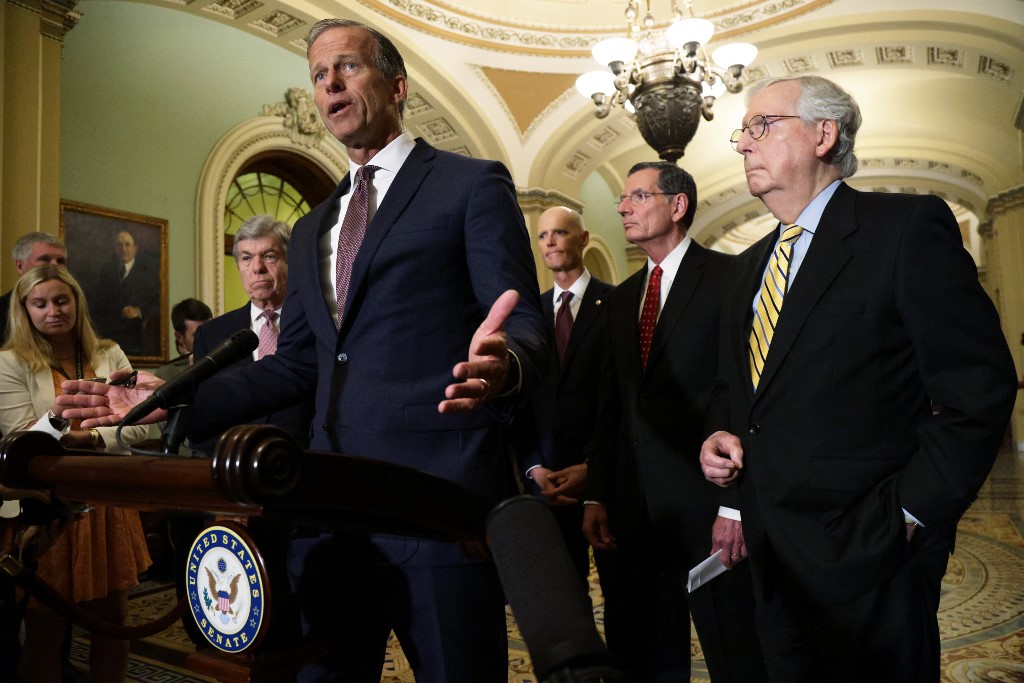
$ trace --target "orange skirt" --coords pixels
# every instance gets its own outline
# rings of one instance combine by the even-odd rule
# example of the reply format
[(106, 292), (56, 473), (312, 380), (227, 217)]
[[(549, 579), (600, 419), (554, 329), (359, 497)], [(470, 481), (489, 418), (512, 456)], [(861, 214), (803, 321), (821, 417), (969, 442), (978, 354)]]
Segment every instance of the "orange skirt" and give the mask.
[(152, 564), (138, 512), (134, 510), (101, 506), (97, 506), (74, 521), (38, 559), (38, 576), (48, 582), (60, 593), (73, 602), (80, 602), (104, 597), (113, 591), (124, 590), (138, 584), (138, 575)]

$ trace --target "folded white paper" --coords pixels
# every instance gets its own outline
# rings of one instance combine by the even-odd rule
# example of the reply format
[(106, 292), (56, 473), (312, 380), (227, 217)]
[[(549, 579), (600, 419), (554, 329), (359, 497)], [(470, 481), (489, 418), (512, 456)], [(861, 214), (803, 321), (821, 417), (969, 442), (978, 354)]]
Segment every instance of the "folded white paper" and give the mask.
[(687, 590), (690, 593), (711, 580), (726, 570), (720, 556), (724, 549), (720, 549), (718, 552), (710, 556), (705, 560), (690, 570), (688, 575)]

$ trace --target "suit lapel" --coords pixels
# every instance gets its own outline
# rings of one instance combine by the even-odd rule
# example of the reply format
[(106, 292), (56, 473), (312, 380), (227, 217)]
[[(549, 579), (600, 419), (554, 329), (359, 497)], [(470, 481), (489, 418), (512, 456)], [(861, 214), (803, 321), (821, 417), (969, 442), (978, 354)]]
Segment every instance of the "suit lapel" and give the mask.
[(614, 290), (617, 293), (621, 291), (622, 297), (616, 295), (615, 300), (622, 300), (623, 305), (614, 306), (609, 310), (610, 322), (609, 333), (621, 351), (620, 356), (628, 359), (632, 374), (639, 378), (643, 373), (640, 356), (639, 323), (640, 307), (647, 270), (646, 266), (625, 281)]
[[(317, 238), (308, 241), (299, 257), (298, 263), (302, 263), (305, 275), (309, 282), (310, 296), (315, 297), (312, 310), (319, 311), (317, 315), (307, 315), (309, 323), (316, 336), (329, 338), (337, 335), (333, 317), (324, 297), (319, 266), (321, 255), (319, 249), (320, 242), (340, 219), (338, 212), (340, 197), (347, 193), (350, 185), (350, 174), (347, 174), (326, 202), (319, 206), (323, 208), (317, 218)], [(337, 245), (331, 245), (331, 250), (335, 249)]]
[(648, 370), (654, 365), (692, 297), (703, 274), (706, 261), (706, 252), (698, 243), (691, 242), (681, 262), (654, 330), (647, 365)]
[(566, 350), (563, 368), (569, 365), (575, 352), (587, 334), (589, 329), (598, 317), (599, 308), (603, 303), (602, 297), (597, 291), (597, 287), (588, 285), (575, 318)]
[(856, 231), (855, 203), (856, 193), (843, 183), (836, 191), (826, 207), (809, 248), (791, 288), (786, 295), (755, 397), (755, 401), (762, 395), (788, 354), (815, 305), (853, 255), (852, 249), (846, 243), (846, 239)]

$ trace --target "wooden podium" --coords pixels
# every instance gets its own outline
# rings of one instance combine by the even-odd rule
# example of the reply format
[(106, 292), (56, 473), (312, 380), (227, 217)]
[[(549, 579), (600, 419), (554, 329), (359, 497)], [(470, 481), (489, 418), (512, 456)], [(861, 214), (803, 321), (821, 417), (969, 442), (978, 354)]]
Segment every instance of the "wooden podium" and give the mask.
[[(121, 456), (66, 449), (48, 435), (37, 432), (18, 432), (0, 440), (0, 483), (13, 488), (50, 490), (62, 501), (159, 511), (191, 511), (242, 521), (254, 518), (281, 519), (291, 523), (336, 527), (460, 542), (473, 547), (484, 547), (486, 518), (495, 503), (453, 482), (405, 467), (362, 457), (300, 449), (283, 431), (268, 425), (241, 425), (224, 432), (211, 458)], [(265, 653), (260, 647), (264, 629), (242, 643), (234, 638), (237, 652), (212, 650), (213, 654), (199, 653), (189, 658), (190, 669), (227, 681), (290, 681), (305, 662), (319, 655), (318, 647), (308, 644), (286, 650)], [(265, 574), (248, 576), (253, 587), (267, 583), (258, 594), (265, 624), (271, 617), (270, 592), (260, 549), (251, 546), (252, 561)], [(237, 593), (215, 582), (215, 570), (205, 569), (209, 577), (198, 580), (200, 592), (219, 593), (225, 602)], [(218, 529), (237, 530), (230, 522), (217, 521)], [(213, 595), (205, 596), (206, 603), (217, 603)], [(219, 616), (232, 614), (227, 606)]]

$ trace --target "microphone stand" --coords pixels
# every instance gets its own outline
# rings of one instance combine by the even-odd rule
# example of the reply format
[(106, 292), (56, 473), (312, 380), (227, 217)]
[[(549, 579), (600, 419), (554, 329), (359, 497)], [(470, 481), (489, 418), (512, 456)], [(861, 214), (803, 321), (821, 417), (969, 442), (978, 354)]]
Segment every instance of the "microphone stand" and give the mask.
[(181, 402), (168, 410), (168, 417), (161, 438), (163, 455), (179, 455), (179, 449), (187, 434), (187, 428), (192, 419), (193, 411), (190, 398), (186, 401)]

